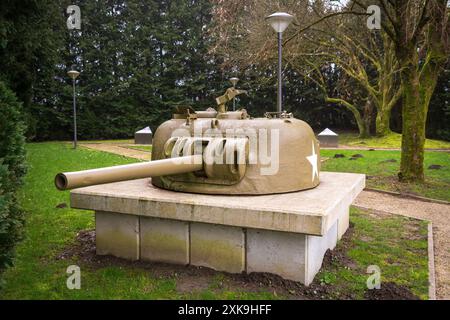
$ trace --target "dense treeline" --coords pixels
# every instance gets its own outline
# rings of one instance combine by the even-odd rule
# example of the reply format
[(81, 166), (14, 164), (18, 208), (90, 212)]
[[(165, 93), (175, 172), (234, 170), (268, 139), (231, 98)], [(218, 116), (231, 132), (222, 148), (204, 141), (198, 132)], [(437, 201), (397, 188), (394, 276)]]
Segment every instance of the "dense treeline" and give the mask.
[[(44, 48), (37, 44), (37, 51), (47, 50), (42, 66), (27, 65), (27, 69), (32, 66), (35, 74), (30, 75), (33, 94), (31, 101), (25, 103), (29, 116), (28, 138), (41, 140), (70, 138), (72, 130), (71, 86), (66, 73), (72, 66), (82, 72), (78, 80), (78, 113), (79, 133), (81, 138), (114, 138), (130, 136), (135, 130), (149, 124), (153, 127), (170, 116), (171, 108), (177, 104), (196, 104), (204, 107), (212, 98), (211, 94), (222, 81), (212, 61), (207, 55), (208, 42), (203, 31), (209, 22), (209, 3), (205, 1), (179, 1), (49, 1), (40, 3), (38, 8), (30, 8), (29, 15), (33, 17), (36, 9), (42, 20), (38, 28), (44, 28), (46, 32), (38, 32), (49, 38), (51, 43)], [(67, 30), (65, 8), (70, 4), (76, 4), (81, 8), (82, 20), (81, 30)], [(7, 55), (16, 54), (14, 47), (6, 47), (3, 53)], [(11, 65), (13, 71), (18, 65)], [(29, 33), (35, 32), (30, 28)]]
[[(82, 72), (77, 81), (78, 95), (78, 131), (81, 139), (96, 139), (130, 137), (135, 130), (150, 125), (153, 130), (164, 120), (169, 118), (173, 105), (188, 104), (199, 110), (215, 105), (214, 97), (220, 95), (229, 84), (227, 80), (231, 75), (241, 78), (238, 86), (249, 90), (249, 97), (240, 97), (239, 106), (245, 106), (255, 116), (275, 108), (276, 75), (275, 69), (259, 68), (255, 65), (238, 71), (221, 67), (223, 58), (209, 53), (215, 35), (211, 33), (213, 4), (208, 0), (146, 0), (113, 0), (103, 1), (81, 0), (74, 1), (64, 0), (7, 0), (0, 3), (0, 78), (8, 84), (23, 104), (28, 127), (27, 137), (32, 140), (70, 139), (72, 135), (72, 99), (71, 83), (66, 74), (72, 66)], [(326, 127), (345, 129), (358, 129), (350, 111), (334, 104), (325, 103), (320, 89), (312, 82), (305, 82), (304, 77), (288, 68), (285, 72), (285, 107), (317, 129)], [(442, 73), (430, 106), (427, 129), (429, 138), (449, 138), (449, 73)], [(66, 24), (66, 9), (71, 3), (81, 7), (81, 30), (68, 30)], [(391, 129), (401, 132), (401, 102), (392, 111)], [(333, 89), (340, 85), (339, 74), (331, 69), (327, 86)], [(369, 114), (370, 130), (374, 132), (375, 114)]]

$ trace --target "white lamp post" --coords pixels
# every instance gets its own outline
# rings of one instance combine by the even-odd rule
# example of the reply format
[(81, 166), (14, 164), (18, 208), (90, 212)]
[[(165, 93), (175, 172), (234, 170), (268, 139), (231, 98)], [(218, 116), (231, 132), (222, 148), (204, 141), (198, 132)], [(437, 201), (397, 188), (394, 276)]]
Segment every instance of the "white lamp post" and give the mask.
[(79, 72), (75, 70), (71, 70), (67, 72), (68, 76), (72, 79), (73, 89), (73, 114), (74, 132), (73, 145), (75, 150), (77, 147), (77, 131), (76, 112), (76, 99), (75, 82), (77, 77), (79, 76), (80, 72)]
[[(228, 80), (232, 83), (233, 87), (234, 89), (236, 85), (239, 80), (239, 78), (235, 77), (233, 77)], [(234, 96), (233, 101), (233, 111), (235, 111), (235, 99), (236, 99)]]
[(293, 16), (287, 13), (283, 12), (276, 12), (266, 17), (266, 20), (278, 34), (278, 88), (277, 107), (277, 111), (281, 113), (282, 111), (282, 34), (292, 21), (293, 20)]

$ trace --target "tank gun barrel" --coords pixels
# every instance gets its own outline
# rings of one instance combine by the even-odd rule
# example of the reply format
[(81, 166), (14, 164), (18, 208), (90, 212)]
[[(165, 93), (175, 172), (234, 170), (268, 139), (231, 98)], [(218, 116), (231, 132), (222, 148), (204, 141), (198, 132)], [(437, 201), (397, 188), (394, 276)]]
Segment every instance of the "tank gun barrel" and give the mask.
[(93, 185), (137, 179), (177, 174), (192, 172), (202, 170), (203, 166), (203, 160), (201, 155), (186, 156), (133, 164), (124, 165), (73, 172), (68, 172), (58, 173), (55, 178), (55, 185), (60, 190), (66, 190)]

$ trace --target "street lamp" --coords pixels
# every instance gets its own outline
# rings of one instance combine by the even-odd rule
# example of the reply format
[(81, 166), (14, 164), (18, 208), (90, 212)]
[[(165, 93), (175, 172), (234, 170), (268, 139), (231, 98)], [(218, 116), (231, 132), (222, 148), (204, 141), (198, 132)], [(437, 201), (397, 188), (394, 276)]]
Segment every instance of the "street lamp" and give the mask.
[(278, 34), (278, 88), (277, 107), (277, 111), (281, 113), (282, 111), (282, 34), (292, 21), (294, 17), (288, 13), (282, 12), (277, 12), (270, 15), (265, 18), (266, 20)]
[(79, 76), (80, 72), (79, 72), (75, 70), (71, 70), (67, 72), (68, 76), (72, 79), (73, 89), (73, 113), (74, 133), (74, 139), (73, 144), (75, 150), (77, 147), (77, 132), (76, 113), (76, 99), (75, 82), (77, 77)]
[[(233, 77), (228, 80), (232, 83), (233, 87), (234, 89), (236, 85), (239, 80), (239, 78), (235, 77)], [(233, 111), (235, 111), (235, 99), (237, 98), (233, 97)]]

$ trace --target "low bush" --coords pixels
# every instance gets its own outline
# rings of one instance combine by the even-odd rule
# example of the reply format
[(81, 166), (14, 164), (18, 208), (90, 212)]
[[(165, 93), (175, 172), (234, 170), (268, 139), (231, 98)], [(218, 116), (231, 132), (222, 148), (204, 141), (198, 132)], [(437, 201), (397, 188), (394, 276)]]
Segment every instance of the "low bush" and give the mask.
[(17, 192), (23, 182), (23, 178), (26, 172), (25, 155), (24, 125), (21, 114), (21, 105), (18, 101), (15, 95), (4, 83), (0, 81), (0, 273), (7, 267), (11, 265), (14, 253), (15, 244), (22, 238), (22, 232), (24, 221), (24, 215), (17, 201)]

